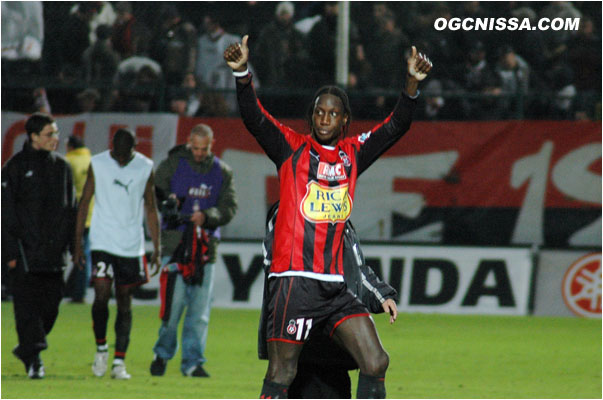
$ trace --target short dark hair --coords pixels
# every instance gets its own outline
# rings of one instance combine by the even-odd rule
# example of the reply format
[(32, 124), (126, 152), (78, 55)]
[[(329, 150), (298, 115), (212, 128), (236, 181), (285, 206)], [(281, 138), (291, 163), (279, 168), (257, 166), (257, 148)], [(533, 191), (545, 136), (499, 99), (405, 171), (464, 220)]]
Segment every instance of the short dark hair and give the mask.
[(25, 129), (29, 138), (33, 133), (38, 134), (43, 130), (46, 125), (54, 123), (56, 121), (48, 114), (40, 112), (36, 112), (29, 117), (25, 124)]
[(314, 94), (313, 99), (307, 111), (307, 116), (306, 116), (308, 125), (312, 130), (313, 122), (313, 118), (314, 108), (316, 101), (318, 97), (324, 94), (328, 94), (333, 95), (339, 98), (343, 104), (344, 110), (344, 115), (348, 116), (346, 123), (344, 127), (344, 138), (347, 134), (348, 130), (352, 117), (352, 114), (348, 95), (344, 90), (336, 86), (331, 85), (327, 85), (322, 87)]
[(112, 140), (113, 146), (113, 150), (117, 153), (122, 154), (131, 150), (136, 145), (136, 141), (134, 133), (129, 129), (121, 128), (116, 131), (114, 135)]
[(75, 149), (83, 147), (84, 145), (82, 138), (77, 136), (72, 135), (68, 137), (68, 140), (67, 145), (72, 148)]

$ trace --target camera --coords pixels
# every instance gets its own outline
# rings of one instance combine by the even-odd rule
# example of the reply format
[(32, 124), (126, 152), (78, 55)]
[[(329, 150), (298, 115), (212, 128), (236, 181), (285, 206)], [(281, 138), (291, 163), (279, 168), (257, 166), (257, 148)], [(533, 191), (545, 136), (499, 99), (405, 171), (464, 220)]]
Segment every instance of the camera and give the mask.
[(170, 197), (161, 203), (161, 211), (164, 222), (166, 222), (169, 228), (176, 227), (181, 224), (182, 219), (179, 213), (178, 206), (178, 199)]

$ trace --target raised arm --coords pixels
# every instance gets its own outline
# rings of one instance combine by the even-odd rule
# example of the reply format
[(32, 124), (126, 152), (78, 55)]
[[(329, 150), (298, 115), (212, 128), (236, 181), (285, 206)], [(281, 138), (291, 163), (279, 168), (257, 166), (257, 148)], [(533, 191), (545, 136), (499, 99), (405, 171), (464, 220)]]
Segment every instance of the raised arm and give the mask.
[(277, 168), (289, 157), (293, 150), (303, 142), (303, 136), (298, 134), (288, 127), (281, 124), (264, 109), (257, 98), (252, 82), (252, 77), (248, 70), (247, 62), (249, 57), (248, 35), (244, 35), (241, 43), (231, 44), (224, 52), (223, 56), (226, 62), (231, 69), (236, 80), (237, 98), (242, 119), (247, 129), (255, 138), (271, 160), (276, 164)]
[(405, 90), (401, 93), (397, 103), (392, 113), (382, 122), (369, 131), (356, 137), (359, 147), (359, 162), (358, 171), (360, 175), (365, 170), (380, 156), (392, 146), (409, 130), (412, 120), (412, 116), (415, 108), (419, 82), (426, 78), (433, 65), (427, 56), (417, 52), (416, 48), (413, 45), (411, 55), (407, 62), (407, 69)]

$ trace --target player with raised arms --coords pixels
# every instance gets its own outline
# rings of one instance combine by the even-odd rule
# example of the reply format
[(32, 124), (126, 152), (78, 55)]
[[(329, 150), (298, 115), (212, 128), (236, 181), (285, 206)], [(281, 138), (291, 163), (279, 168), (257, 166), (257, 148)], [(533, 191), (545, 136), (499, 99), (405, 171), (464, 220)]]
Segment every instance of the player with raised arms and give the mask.
[(274, 235), (273, 254), (268, 283), (267, 334), (269, 363), (260, 398), (286, 398), (288, 388), (295, 377), (300, 352), (311, 331), (321, 330), (330, 335), (353, 356), (360, 369), (357, 398), (385, 398), (384, 378), (390, 359), (380, 341), (373, 321), (366, 307), (346, 287), (343, 277), (343, 230), (352, 210), (357, 177), (409, 130), (415, 106), (419, 81), (425, 79), (433, 64), (414, 47), (407, 63), (406, 85), (392, 113), (370, 131), (345, 138), (351, 119), (351, 113), (347, 93), (335, 86), (325, 86), (318, 90), (311, 105), (310, 135), (301, 134), (280, 123), (265, 110), (257, 98), (247, 64), (249, 58), (248, 35), (241, 42), (228, 46), (223, 55), (236, 80), (238, 102), (244, 124), (277, 167), (280, 186), (280, 207)]

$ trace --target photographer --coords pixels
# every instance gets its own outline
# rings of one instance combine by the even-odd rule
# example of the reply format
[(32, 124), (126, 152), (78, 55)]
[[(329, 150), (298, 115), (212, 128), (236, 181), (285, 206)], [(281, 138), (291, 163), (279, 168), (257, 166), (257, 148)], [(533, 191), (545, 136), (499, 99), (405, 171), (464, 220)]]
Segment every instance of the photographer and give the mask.
[(158, 339), (153, 349), (155, 356), (150, 367), (151, 376), (164, 376), (168, 360), (174, 356), (177, 348), (177, 335), (179, 320), (186, 306), (186, 310), (182, 332), (182, 352), (181, 371), (184, 376), (209, 377), (203, 366), (206, 360), (204, 356), (211, 305), (216, 250), (220, 237), (220, 226), (227, 224), (234, 216), (237, 206), (230, 167), (210, 152), (214, 139), (212, 130), (208, 125), (200, 124), (193, 127), (187, 144), (174, 147), (157, 169), (156, 182), (157, 195), (162, 205), (163, 224), (162, 229), (162, 240), (165, 255), (172, 255), (164, 258), (161, 279), (161, 307), (160, 316), (162, 320)]

